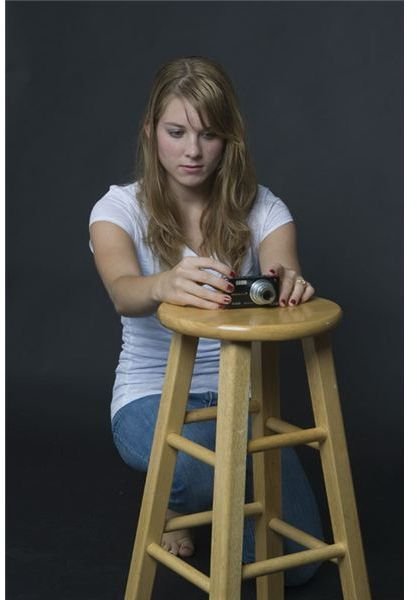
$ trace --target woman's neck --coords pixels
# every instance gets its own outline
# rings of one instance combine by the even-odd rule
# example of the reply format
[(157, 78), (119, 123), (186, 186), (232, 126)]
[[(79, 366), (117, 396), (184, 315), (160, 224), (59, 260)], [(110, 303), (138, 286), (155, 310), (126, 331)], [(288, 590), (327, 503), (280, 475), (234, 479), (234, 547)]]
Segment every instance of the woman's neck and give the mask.
[(193, 210), (193, 208), (202, 212), (207, 205), (210, 199), (210, 193), (211, 185), (207, 182), (198, 187), (187, 187), (178, 185), (177, 182), (168, 180), (168, 184), (174, 197), (177, 207), (181, 213)]

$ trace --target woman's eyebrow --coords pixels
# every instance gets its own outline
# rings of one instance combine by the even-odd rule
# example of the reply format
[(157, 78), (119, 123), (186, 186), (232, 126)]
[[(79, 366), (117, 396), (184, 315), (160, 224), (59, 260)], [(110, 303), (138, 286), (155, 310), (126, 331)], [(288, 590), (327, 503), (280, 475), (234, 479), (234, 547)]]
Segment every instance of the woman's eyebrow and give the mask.
[[(185, 125), (172, 122), (164, 122), (162, 123), (166, 126), (174, 127), (184, 129), (187, 127)], [(198, 130), (196, 128), (195, 131), (206, 131), (210, 128), (208, 127), (202, 127), (202, 128)], [(194, 129), (193, 127), (192, 129)]]

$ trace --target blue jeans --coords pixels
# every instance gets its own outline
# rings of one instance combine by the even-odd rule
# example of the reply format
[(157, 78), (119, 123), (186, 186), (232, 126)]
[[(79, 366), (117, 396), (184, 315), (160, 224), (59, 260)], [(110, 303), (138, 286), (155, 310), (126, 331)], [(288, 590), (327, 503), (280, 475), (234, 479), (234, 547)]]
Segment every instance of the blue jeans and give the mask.
[[(112, 421), (113, 438), (120, 455), (127, 464), (139, 471), (147, 471), (160, 399), (158, 394), (138, 399), (122, 407), (115, 415)], [(322, 540), (323, 535), (320, 517), (316, 501), (311, 487), (296, 453), (292, 448), (285, 448), (281, 450), (282, 470), (282, 498), (283, 520), (305, 531)], [(169, 508), (180, 513), (190, 513), (210, 510), (212, 505), (214, 471), (212, 467), (182, 452), (178, 452), (169, 504)], [(195, 442), (203, 445), (211, 450), (215, 449), (216, 421), (212, 420), (187, 424), (183, 426), (182, 435)], [(315, 572), (320, 564), (311, 564), (285, 571), (285, 585), (297, 585), (305, 583)], [(242, 559), (245, 564), (255, 560), (254, 544), (254, 518), (246, 518), (244, 528), (243, 553)], [(190, 394), (187, 409), (191, 410), (216, 405), (218, 396), (214, 391), (201, 394)], [(246, 502), (252, 501), (252, 459), (248, 454), (246, 481)], [(293, 541), (284, 538), (284, 554), (301, 551), (305, 549)]]

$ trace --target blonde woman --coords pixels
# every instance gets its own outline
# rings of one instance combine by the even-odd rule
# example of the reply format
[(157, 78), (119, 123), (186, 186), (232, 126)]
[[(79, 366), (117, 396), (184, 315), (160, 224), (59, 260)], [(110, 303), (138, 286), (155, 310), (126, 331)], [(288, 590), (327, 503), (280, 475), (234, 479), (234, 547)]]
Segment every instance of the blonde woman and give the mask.
[[(175, 60), (163, 66), (156, 75), (140, 131), (137, 178), (134, 183), (124, 186), (112, 186), (93, 208), (90, 219), (90, 239), (98, 272), (122, 322), (123, 342), (114, 384), (111, 411), (114, 441), (124, 461), (135, 469), (147, 471), (171, 335), (157, 320), (155, 312), (161, 301), (219, 311), (230, 302), (233, 285), (226, 279), (234, 275), (263, 273), (278, 276), (280, 284), (279, 305), (288, 309), (307, 300), (315, 293), (313, 287), (303, 279), (297, 255), (295, 226), (287, 206), (267, 188), (257, 184), (246, 145), (244, 125), (232, 84), (221, 66), (206, 58), (191, 57)], [(296, 526), (322, 538), (320, 519), (313, 493), (295, 452), (286, 448), (282, 453), (284, 518)], [(213, 472), (211, 467), (179, 452), (167, 516), (210, 509), (212, 500)], [(217, 400), (219, 341), (202, 339), (200, 343), (189, 398), (189, 409), (214, 405)], [(194, 553), (194, 544), (189, 532), (184, 530), (163, 535), (163, 546), (174, 554), (187, 557)], [(184, 425), (184, 435), (214, 450), (215, 422), (202, 422)], [(249, 518), (245, 523), (243, 562), (254, 561), (253, 523)], [(303, 583), (315, 572), (315, 565), (287, 571), (287, 584)], [(247, 497), (251, 496), (251, 462), (248, 458)], [(287, 542), (286, 553), (300, 550), (295, 543)]]

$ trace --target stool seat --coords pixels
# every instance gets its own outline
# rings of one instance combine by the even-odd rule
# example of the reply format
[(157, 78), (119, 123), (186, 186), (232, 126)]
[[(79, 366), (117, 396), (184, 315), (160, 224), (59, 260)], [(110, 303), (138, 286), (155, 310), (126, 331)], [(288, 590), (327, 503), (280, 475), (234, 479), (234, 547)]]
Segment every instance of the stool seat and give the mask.
[(303, 338), (333, 329), (342, 317), (342, 309), (335, 303), (326, 299), (316, 297), (306, 303), (293, 307), (264, 307), (210, 310), (179, 306), (164, 303), (160, 305), (157, 315), (162, 324), (167, 328), (185, 335), (235, 341), (282, 341)]

